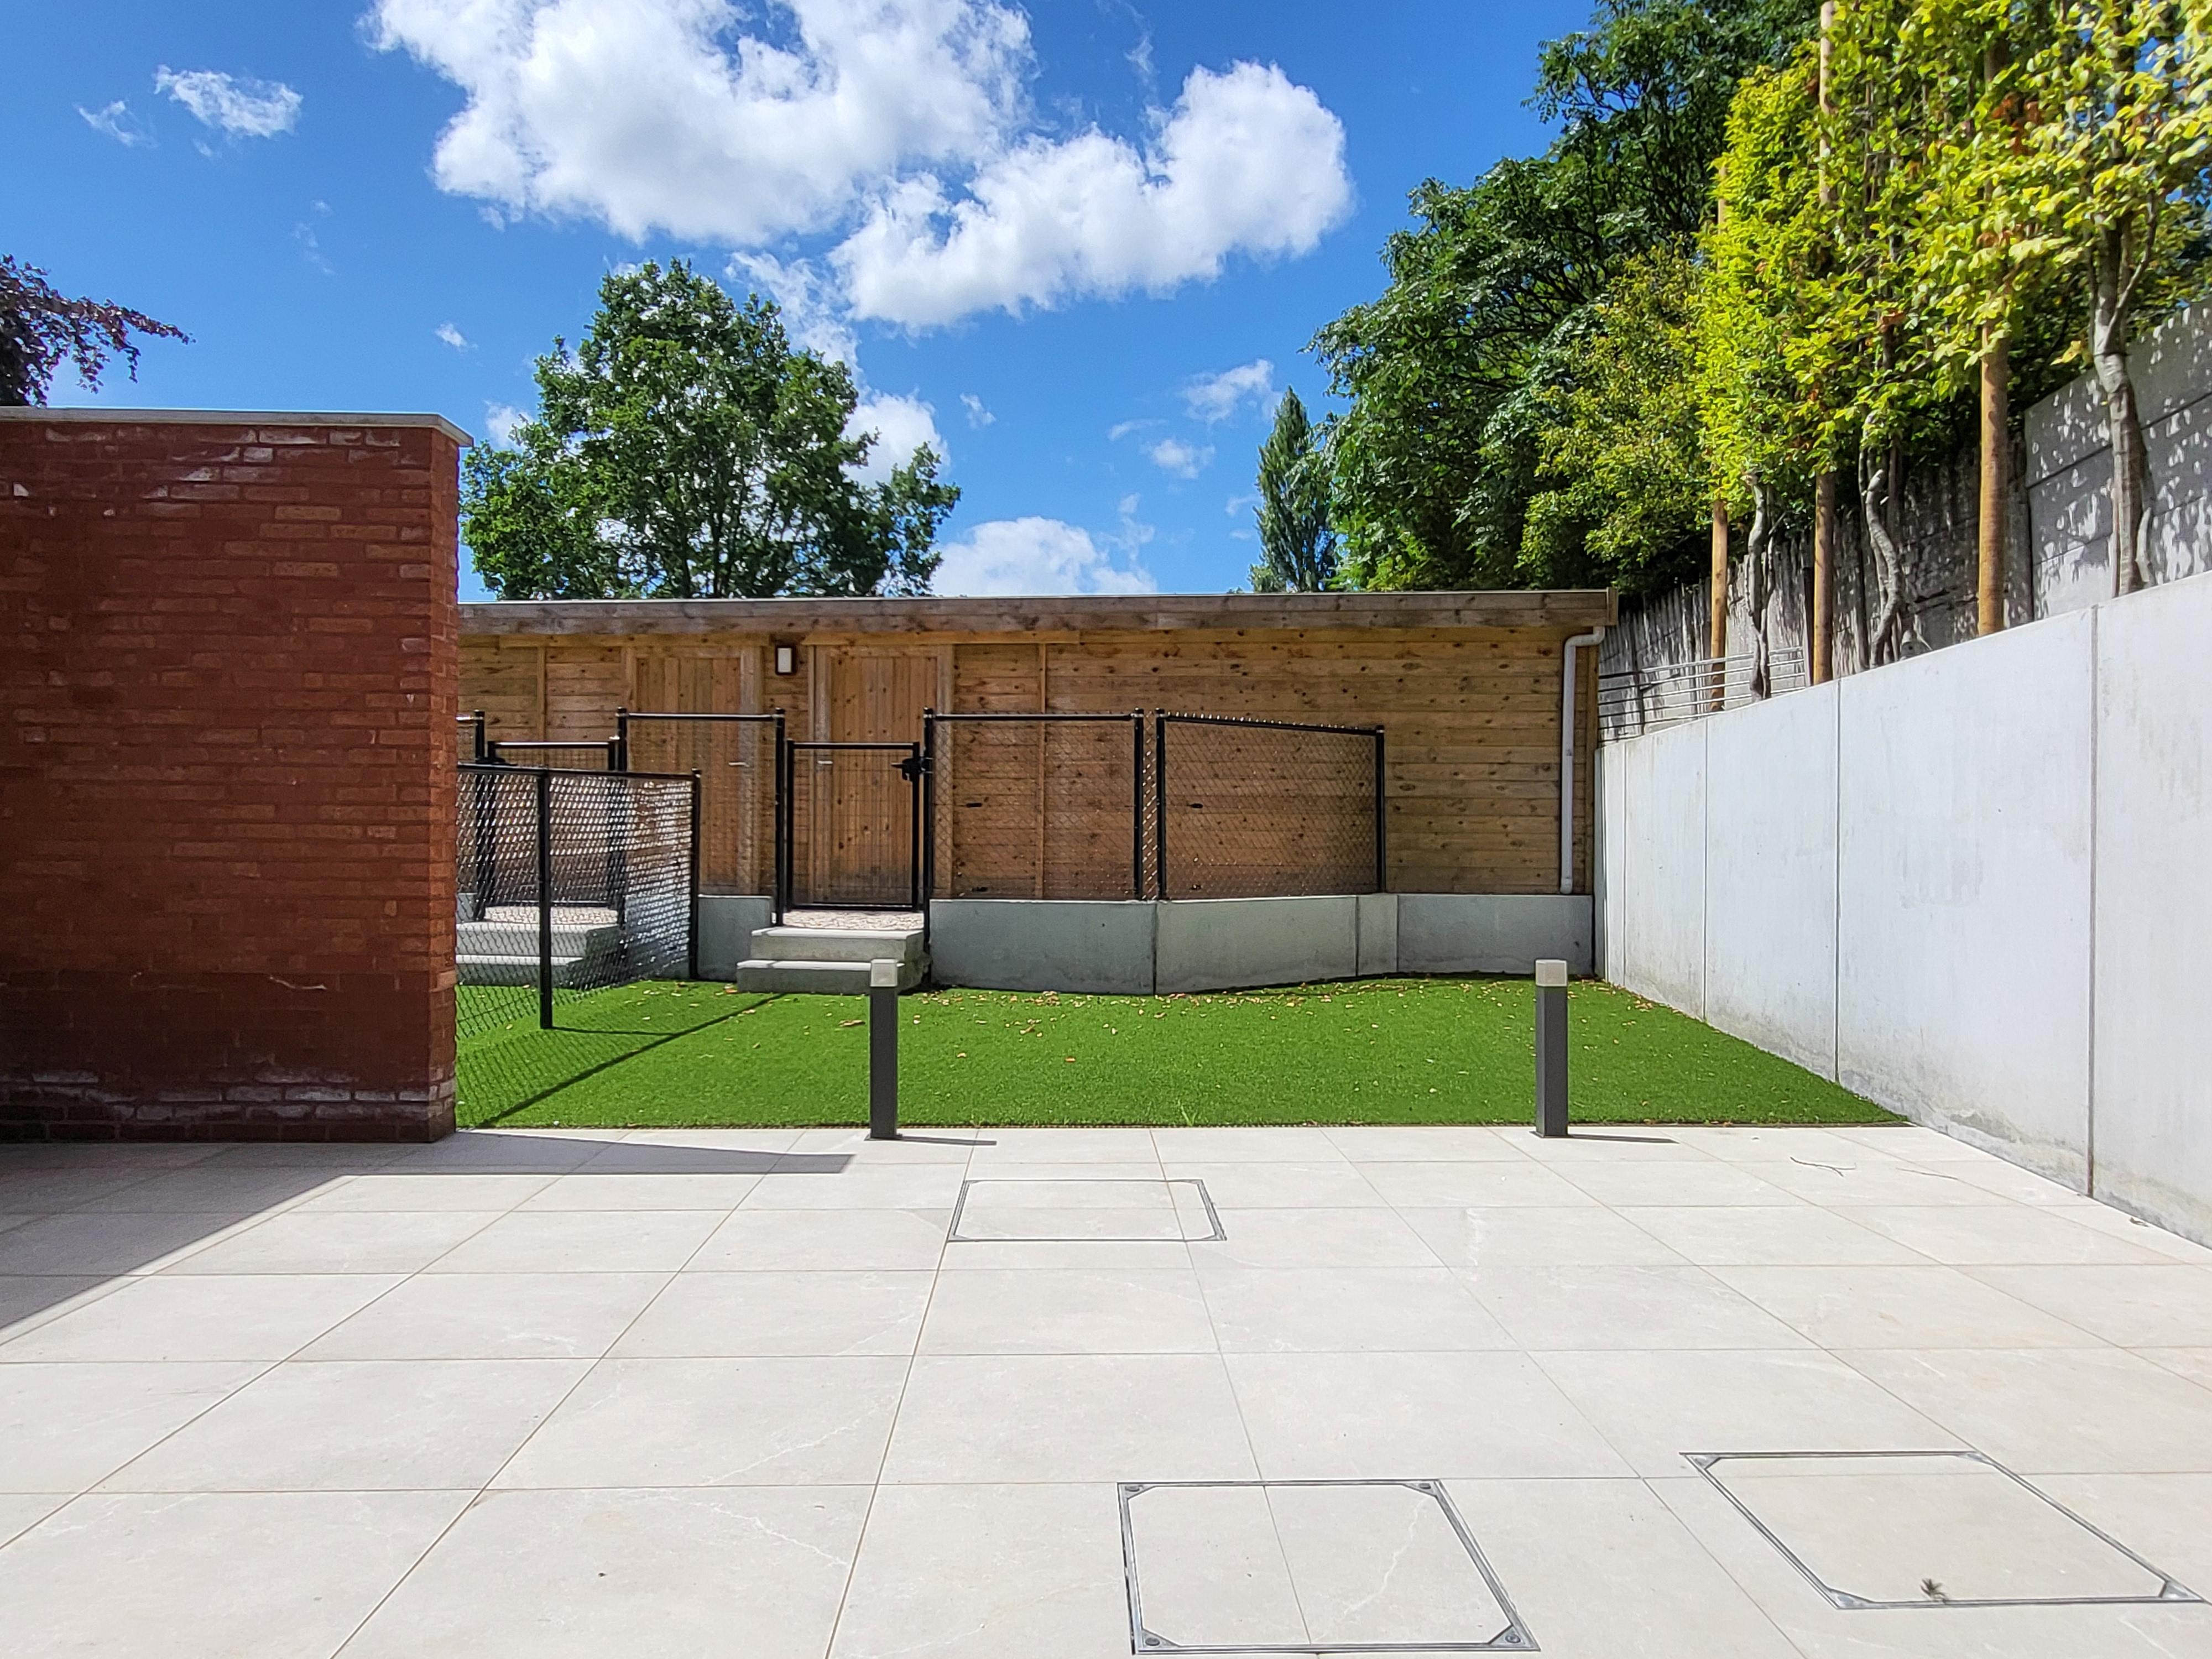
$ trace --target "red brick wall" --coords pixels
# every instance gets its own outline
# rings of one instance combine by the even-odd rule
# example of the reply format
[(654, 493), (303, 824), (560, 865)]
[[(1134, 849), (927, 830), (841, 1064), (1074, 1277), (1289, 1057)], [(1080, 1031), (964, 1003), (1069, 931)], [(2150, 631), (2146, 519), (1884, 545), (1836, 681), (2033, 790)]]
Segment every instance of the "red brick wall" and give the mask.
[(0, 1135), (420, 1139), (447, 1133), (453, 1121), (455, 580), (458, 447), (449, 428), (416, 418), (143, 417), (23, 410), (0, 417)]

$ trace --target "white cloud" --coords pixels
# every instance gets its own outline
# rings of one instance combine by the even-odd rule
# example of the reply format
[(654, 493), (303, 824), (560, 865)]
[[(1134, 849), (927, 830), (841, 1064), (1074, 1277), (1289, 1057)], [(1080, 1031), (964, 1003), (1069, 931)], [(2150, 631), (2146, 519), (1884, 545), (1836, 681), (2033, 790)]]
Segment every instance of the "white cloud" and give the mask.
[(937, 178), (923, 173), (887, 189), (863, 225), (833, 252), (855, 314), (921, 328), (994, 307), (1013, 313), (1079, 297), (1165, 291), (1185, 281), (1217, 276), (1232, 252), (1282, 256), (1306, 252), (1349, 211), (1352, 191), (1343, 165), (1343, 126), (1310, 90), (1292, 84), (1278, 68), (1241, 62), (1222, 74), (1195, 68), (1144, 150), (1094, 128), (1062, 142), (1030, 137), (978, 170), (957, 203)]
[(854, 470), (854, 476), (873, 483), (886, 481), (894, 469), (907, 463), (917, 447), (928, 447), (945, 459), (950, 451), (935, 422), (933, 405), (915, 397), (870, 392), (860, 400), (845, 428), (848, 436), (872, 431), (878, 438), (866, 465)]
[(77, 106), (77, 113), (95, 131), (128, 148), (152, 143), (150, 135), (138, 118), (130, 110), (125, 100), (117, 100), (94, 111)]
[(458, 351), (465, 351), (471, 349), (471, 343), (454, 324), (449, 321), (441, 323), (434, 331), (435, 338)]
[(1212, 447), (1195, 447), (1170, 436), (1146, 447), (1144, 453), (1162, 470), (1181, 477), (1192, 479), (1212, 461), (1214, 453)]
[(301, 95), (286, 84), (234, 76), (216, 70), (173, 71), (164, 65), (158, 70), (153, 82), (156, 91), (167, 94), (205, 125), (234, 137), (268, 137), (292, 130), (304, 104)]
[(841, 362), (858, 372), (858, 340), (832, 285), (813, 262), (803, 259), (783, 260), (765, 253), (738, 253), (732, 257), (725, 275), (743, 279), (750, 288), (775, 301), (787, 333), (794, 347), (814, 352), (827, 362)]
[(485, 428), (494, 442), (502, 447), (511, 447), (516, 428), (530, 418), (526, 412), (512, 405), (495, 402), (485, 404)]
[(979, 428), (994, 423), (996, 417), (978, 395), (969, 392), (962, 392), (959, 398), (965, 410), (969, 425)]
[(1256, 407), (1265, 407), (1273, 400), (1273, 364), (1263, 358), (1215, 374), (1195, 376), (1186, 383), (1182, 392), (1189, 415), (1212, 425), (1233, 416), (1248, 400)]
[(1129, 419), (1117, 423), (1108, 429), (1107, 435), (1109, 442), (1116, 442), (1133, 433), (1161, 424), (1157, 419)]
[(1157, 592), (1157, 582), (1137, 556), (1136, 546), (1146, 536), (1124, 537), (1122, 545), (1102, 547), (1088, 531), (1054, 519), (1027, 516), (977, 525), (963, 538), (947, 545), (933, 583), (933, 592), (965, 596), (1052, 596), (1085, 593), (1143, 593)]
[(376, 0), (371, 36), (384, 49), (402, 48), (465, 91), (467, 104), (439, 138), (433, 167), (440, 186), (517, 211), (587, 216), (635, 240), (655, 229), (733, 246), (762, 246), (787, 234), (828, 228), (848, 210), (858, 189), (908, 167), (970, 163), (996, 151), (1017, 112), (1029, 54), (1028, 22), (1018, 10), (985, 0), (782, 0), (772, 8), (782, 27), (763, 31), (758, 9), (725, 0)]

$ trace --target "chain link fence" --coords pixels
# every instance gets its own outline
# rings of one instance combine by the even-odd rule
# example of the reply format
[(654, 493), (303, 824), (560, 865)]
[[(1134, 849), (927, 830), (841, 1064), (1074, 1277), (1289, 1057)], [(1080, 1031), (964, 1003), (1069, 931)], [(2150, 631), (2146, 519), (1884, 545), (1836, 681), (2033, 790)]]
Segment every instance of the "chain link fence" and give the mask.
[(457, 837), (457, 1035), (466, 1040), (514, 1029), (553, 1026), (560, 1001), (641, 979), (696, 977), (698, 787), (693, 777), (521, 768), (493, 763), (459, 767)]
[(1153, 891), (1163, 899), (1184, 899), (1361, 893), (1388, 888), (1383, 791), (1385, 750), (1382, 728), (1337, 726), (1160, 712), (1154, 723)]
[(624, 709), (617, 714), (617, 750), (621, 769), (673, 774), (698, 773), (702, 780), (701, 890), (715, 895), (775, 895), (777, 891), (780, 756), (786, 732), (782, 714), (645, 714)]
[(919, 744), (790, 741), (782, 745), (783, 868), (780, 908), (908, 911), (921, 908), (921, 747)]
[(925, 853), (927, 888), (932, 896), (1098, 900), (1142, 898), (1149, 892), (1145, 833), (1146, 744), (1143, 714), (936, 714), (924, 720), (930, 785)]

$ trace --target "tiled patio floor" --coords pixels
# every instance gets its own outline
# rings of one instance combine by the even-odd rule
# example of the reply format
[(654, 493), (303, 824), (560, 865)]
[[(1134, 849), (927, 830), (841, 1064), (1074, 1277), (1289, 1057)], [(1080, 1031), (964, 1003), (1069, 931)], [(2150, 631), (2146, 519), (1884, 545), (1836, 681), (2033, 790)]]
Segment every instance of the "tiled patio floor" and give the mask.
[[(1133, 1599), (1155, 1650), (1445, 1651), (1520, 1637), (1559, 1656), (2212, 1656), (2212, 1254), (1924, 1130), (1626, 1129), (1547, 1144), (1516, 1128), (1128, 1131), (934, 1131), (881, 1146), (842, 1132), (476, 1133), (429, 1148), (0, 1147), (0, 1653), (14, 1656), (688, 1659), (1098, 1659), (1132, 1653)], [(1686, 1453), (1978, 1452), (1968, 1458), (1687, 1461)], [(1888, 1610), (1835, 1605), (1832, 1589), (1920, 1603)]]

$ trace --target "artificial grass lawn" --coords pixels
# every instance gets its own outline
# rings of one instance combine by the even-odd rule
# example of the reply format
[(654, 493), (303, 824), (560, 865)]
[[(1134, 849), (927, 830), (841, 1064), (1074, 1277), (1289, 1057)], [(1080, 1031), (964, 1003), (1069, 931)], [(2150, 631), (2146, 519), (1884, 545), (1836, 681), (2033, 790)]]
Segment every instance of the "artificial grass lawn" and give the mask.
[[(948, 989), (901, 999), (901, 1121), (912, 1125), (1076, 1125), (1523, 1122), (1533, 1118), (1533, 985), (1524, 978), (1376, 979), (1264, 991), (1141, 998)], [(466, 1126), (809, 1126), (866, 1121), (866, 1003), (858, 997), (762, 996), (718, 986), (659, 982), (562, 998), (554, 1032), (525, 1024), (463, 1040), (459, 1057), (460, 1121)], [(1694, 1020), (1600, 981), (1570, 987), (1571, 1112), (1577, 1121), (1624, 1122), (1859, 1123), (1892, 1121), (1884, 1110), (1811, 1073)]]

